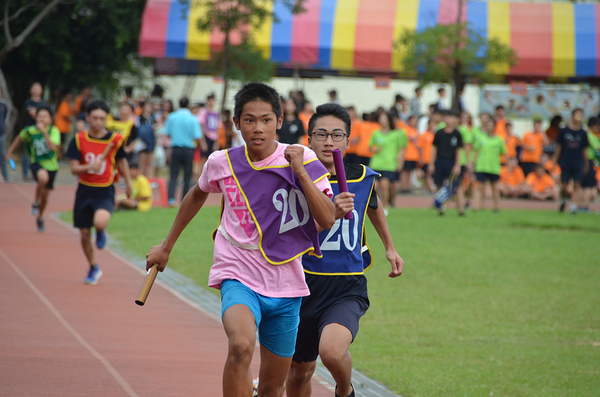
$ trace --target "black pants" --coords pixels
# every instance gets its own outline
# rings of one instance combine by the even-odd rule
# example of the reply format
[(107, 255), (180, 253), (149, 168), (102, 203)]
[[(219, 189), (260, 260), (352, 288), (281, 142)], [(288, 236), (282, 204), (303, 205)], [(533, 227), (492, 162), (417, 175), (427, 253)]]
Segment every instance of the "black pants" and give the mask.
[(194, 149), (182, 147), (173, 147), (170, 168), (170, 178), (168, 188), (169, 201), (175, 198), (175, 193), (177, 185), (177, 179), (180, 170), (182, 166), (184, 171), (184, 176), (183, 198), (190, 188), (191, 178), (192, 178), (193, 160)]

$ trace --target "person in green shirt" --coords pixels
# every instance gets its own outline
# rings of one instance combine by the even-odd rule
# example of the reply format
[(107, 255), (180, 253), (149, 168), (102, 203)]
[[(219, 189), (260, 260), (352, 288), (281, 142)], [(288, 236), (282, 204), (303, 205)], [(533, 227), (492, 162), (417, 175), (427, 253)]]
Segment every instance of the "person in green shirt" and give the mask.
[(378, 121), (381, 127), (381, 129), (373, 133), (369, 142), (369, 149), (374, 153), (370, 160), (369, 167), (380, 174), (376, 183), (376, 187), (381, 197), (385, 214), (387, 215), (389, 205), (394, 202), (397, 190), (395, 186), (399, 176), (399, 170), (403, 167), (404, 159), (404, 152), (408, 142), (405, 134), (397, 130), (393, 129), (395, 121), (392, 115), (385, 112), (381, 112), (378, 117)]
[(7, 153), (7, 158), (10, 160), (14, 151), (22, 142), (25, 143), (25, 151), (30, 158), (31, 162), (30, 166), (33, 176), (37, 183), (34, 199), (31, 209), (31, 214), (36, 216), (38, 231), (42, 232), (46, 230), (43, 219), (43, 215), (47, 205), (49, 194), (53, 187), (58, 167), (58, 148), (61, 141), (60, 132), (52, 123), (52, 113), (51, 108), (47, 105), (42, 105), (37, 110), (35, 120), (36, 124), (25, 128), (20, 133), (13, 141)]
[(591, 117), (588, 121), (588, 131), (587, 133), (589, 145), (586, 149), (587, 150), (588, 168), (588, 172), (584, 176), (582, 182), (583, 194), (582, 205), (579, 209), (580, 212), (590, 212), (589, 205), (593, 200), (597, 194), (598, 182), (596, 179), (596, 171), (594, 166), (595, 164), (596, 154), (600, 149), (600, 120), (596, 117)]
[(460, 117), (460, 125), (458, 126), (458, 130), (461, 134), (463, 146), (460, 150), (460, 161), (461, 167), (466, 167), (467, 172), (463, 176), (463, 181), (466, 177), (466, 182), (463, 182), (463, 190), (466, 198), (467, 206), (469, 205), (470, 198), (472, 194), (473, 172), (473, 158), (474, 154), (473, 150), (473, 146), (475, 138), (475, 130), (476, 128), (473, 124), (473, 120), (471, 114), (467, 111), (462, 111)]
[(483, 202), (485, 194), (485, 182), (489, 181), (492, 185), (494, 208), (495, 213), (499, 211), (499, 193), (498, 184), (500, 177), (501, 170), (500, 155), (508, 153), (504, 140), (495, 133), (495, 121), (491, 118), (482, 126), (487, 135), (480, 135), (476, 141), (474, 146), (475, 152), (474, 160), (476, 180), (478, 181), (479, 185), (475, 195), (476, 207), (473, 209), (483, 209)]

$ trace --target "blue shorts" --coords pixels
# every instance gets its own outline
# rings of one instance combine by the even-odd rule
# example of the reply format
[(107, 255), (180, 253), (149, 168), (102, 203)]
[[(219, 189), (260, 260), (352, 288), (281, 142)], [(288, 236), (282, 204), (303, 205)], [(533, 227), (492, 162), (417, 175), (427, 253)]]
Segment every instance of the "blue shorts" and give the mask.
[(282, 357), (292, 357), (294, 353), (299, 322), (299, 315), (302, 298), (276, 298), (266, 297), (256, 293), (246, 286), (236, 280), (226, 280), (221, 283), (222, 316), (229, 307), (239, 304), (247, 306), (255, 317), (260, 344), (276, 355)]

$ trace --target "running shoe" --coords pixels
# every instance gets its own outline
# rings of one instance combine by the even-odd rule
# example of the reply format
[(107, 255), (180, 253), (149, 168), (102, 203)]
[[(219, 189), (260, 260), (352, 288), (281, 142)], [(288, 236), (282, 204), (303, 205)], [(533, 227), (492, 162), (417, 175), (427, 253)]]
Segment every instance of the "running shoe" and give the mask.
[(559, 212), (564, 212), (565, 209), (567, 204), (568, 199), (561, 199), (560, 201)]
[[(347, 397), (355, 397), (355, 391), (353, 386), (351, 383), (352, 390), (351, 394)], [(337, 386), (336, 384), (335, 393), (334, 391), (335, 397), (340, 397), (337, 393)]]
[(84, 281), (85, 284), (94, 285), (96, 285), (98, 281), (102, 274), (102, 271), (97, 264), (89, 268), (90, 269), (88, 275)]
[(37, 226), (38, 232), (45, 232), (45, 228), (44, 221), (42, 218), (38, 218), (37, 221)]
[(103, 249), (106, 243), (106, 235), (105, 231), (96, 231), (96, 245), (98, 249)]
[(37, 203), (33, 203), (30, 210), (31, 215), (38, 217), (39, 215), (39, 204)]

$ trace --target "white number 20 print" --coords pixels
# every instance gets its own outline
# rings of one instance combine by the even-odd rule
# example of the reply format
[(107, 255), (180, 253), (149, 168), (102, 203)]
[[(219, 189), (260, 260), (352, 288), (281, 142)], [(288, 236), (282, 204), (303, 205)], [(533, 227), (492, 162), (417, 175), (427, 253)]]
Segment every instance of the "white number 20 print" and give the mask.
[[(279, 234), (281, 234), (298, 227), (305, 225), (309, 219), (309, 210), (307, 200), (301, 191), (293, 188), (289, 193), (284, 189), (278, 189), (273, 196), (273, 203), (277, 211), (282, 212)], [(302, 212), (302, 218), (300, 221), (298, 214), (298, 204)], [(289, 213), (292, 219), (286, 222)]]
[[(85, 154), (85, 158), (86, 164), (90, 164), (96, 161), (97, 157), (102, 157), (102, 153), (97, 156), (93, 153), (88, 152)], [(101, 175), (105, 172), (106, 168), (106, 160), (104, 160), (102, 164), (102, 166), (99, 172), (95, 174), (92, 170), (86, 171), (91, 174)]]
[[(341, 243), (340, 239), (343, 241), (345, 246), (348, 251), (353, 251), (355, 248), (358, 241), (358, 214), (356, 210), (352, 210), (353, 218), (350, 220), (346, 220), (345, 218), (337, 219), (319, 248), (323, 251), (339, 251), (341, 247)], [(352, 235), (350, 235), (350, 229), (352, 223)]]

